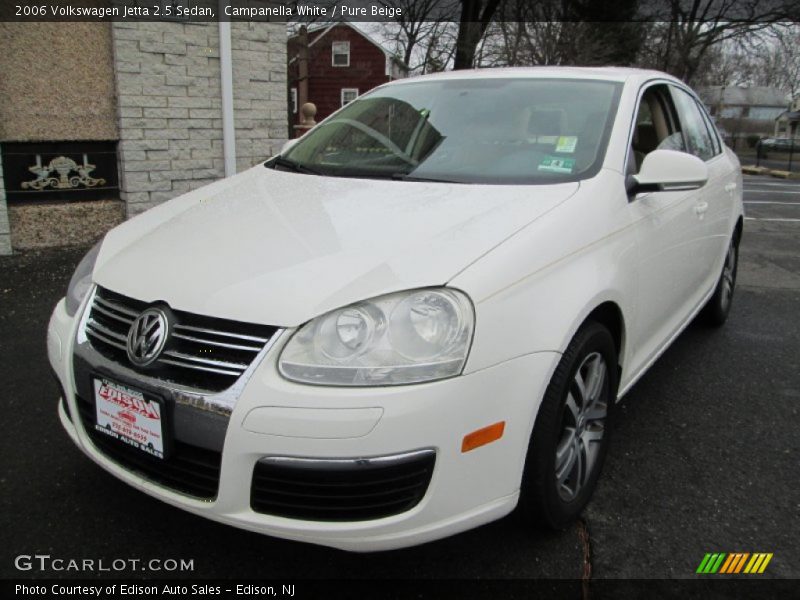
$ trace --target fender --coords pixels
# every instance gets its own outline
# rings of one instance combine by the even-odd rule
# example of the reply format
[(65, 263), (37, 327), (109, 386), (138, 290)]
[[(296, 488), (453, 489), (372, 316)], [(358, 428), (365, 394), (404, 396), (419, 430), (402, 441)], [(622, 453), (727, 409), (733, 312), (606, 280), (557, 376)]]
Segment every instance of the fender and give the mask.
[[(515, 357), (536, 352), (563, 352), (586, 317), (604, 302), (612, 302), (618, 307), (625, 323), (632, 323), (635, 313), (637, 255), (635, 234), (630, 224), (621, 174), (605, 169), (595, 179), (584, 183), (574, 196), (535, 222), (453, 279), (449, 284), (463, 290), (472, 297), (476, 311), (475, 339), (465, 372), (472, 372)], [(632, 348), (623, 343), (620, 362), (624, 365)], [(519, 264), (530, 264), (525, 276), (519, 277)], [(564, 230), (564, 223), (574, 223), (570, 231)], [(599, 236), (599, 231), (613, 231), (611, 235)], [(483, 323), (493, 323), (492, 328), (483, 327)]]

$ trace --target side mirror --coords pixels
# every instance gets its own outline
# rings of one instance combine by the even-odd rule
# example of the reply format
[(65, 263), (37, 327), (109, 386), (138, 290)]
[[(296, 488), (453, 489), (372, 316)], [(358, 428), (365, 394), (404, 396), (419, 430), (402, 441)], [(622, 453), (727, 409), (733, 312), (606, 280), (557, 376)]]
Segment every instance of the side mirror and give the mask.
[(700, 188), (707, 182), (709, 175), (707, 166), (702, 160), (695, 156), (684, 152), (663, 149), (653, 151), (645, 156), (639, 173), (632, 176), (633, 188), (631, 192), (636, 193), (652, 191), (691, 190)]
[(283, 145), (279, 154), (282, 155), (284, 154), (294, 146), (300, 140), (296, 138), (297, 139), (290, 139), (286, 141)]

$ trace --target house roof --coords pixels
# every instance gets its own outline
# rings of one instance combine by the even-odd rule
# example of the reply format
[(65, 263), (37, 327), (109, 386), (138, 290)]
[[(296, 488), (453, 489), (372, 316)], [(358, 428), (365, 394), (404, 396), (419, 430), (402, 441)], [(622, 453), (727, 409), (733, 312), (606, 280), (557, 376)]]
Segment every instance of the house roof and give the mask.
[(785, 121), (800, 121), (800, 111), (786, 111), (777, 116), (776, 120)]
[(777, 88), (764, 86), (708, 86), (697, 88), (698, 93), (705, 103), (709, 105), (721, 104), (726, 105), (741, 106), (787, 107), (789, 103), (788, 93)]
[[(397, 56), (387, 50), (378, 42), (372, 37), (364, 31), (347, 22), (335, 22), (327, 25), (320, 25), (308, 28), (309, 44), (309, 48), (313, 47), (320, 40), (332, 29), (337, 26), (345, 26), (352, 29), (383, 52), (387, 59), (394, 61), (403, 68), (408, 69), (407, 65)], [(297, 34), (290, 36), (289, 40), (293, 40), (300, 36)], [(297, 59), (295, 55), (289, 59), (290, 63)]]

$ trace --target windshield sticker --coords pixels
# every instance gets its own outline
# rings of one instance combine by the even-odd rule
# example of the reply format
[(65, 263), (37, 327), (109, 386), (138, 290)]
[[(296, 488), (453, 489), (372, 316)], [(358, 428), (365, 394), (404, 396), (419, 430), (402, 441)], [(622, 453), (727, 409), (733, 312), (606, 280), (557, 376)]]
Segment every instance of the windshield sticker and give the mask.
[(559, 157), (547, 156), (542, 160), (538, 166), (538, 171), (542, 171), (571, 174), (573, 171), (576, 159)]
[(575, 136), (563, 136), (558, 138), (558, 140), (555, 151), (558, 152), (569, 153), (573, 153), (576, 147), (578, 138)]

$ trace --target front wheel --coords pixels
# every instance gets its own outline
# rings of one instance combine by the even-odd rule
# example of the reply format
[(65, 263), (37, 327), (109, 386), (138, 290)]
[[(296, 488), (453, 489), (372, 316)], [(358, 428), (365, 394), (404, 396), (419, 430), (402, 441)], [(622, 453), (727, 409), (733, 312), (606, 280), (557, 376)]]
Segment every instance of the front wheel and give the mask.
[(722, 326), (727, 320), (732, 303), (736, 280), (738, 265), (738, 236), (734, 235), (730, 241), (720, 277), (714, 292), (704, 308), (702, 315), (706, 323), (715, 327)]
[(520, 498), (520, 512), (524, 519), (536, 525), (552, 529), (563, 529), (577, 518), (591, 497), (603, 464), (608, 445), (610, 424), (617, 387), (617, 355), (614, 341), (608, 329), (598, 323), (588, 323), (579, 330), (564, 353), (548, 386), (537, 416), (527, 455)]

